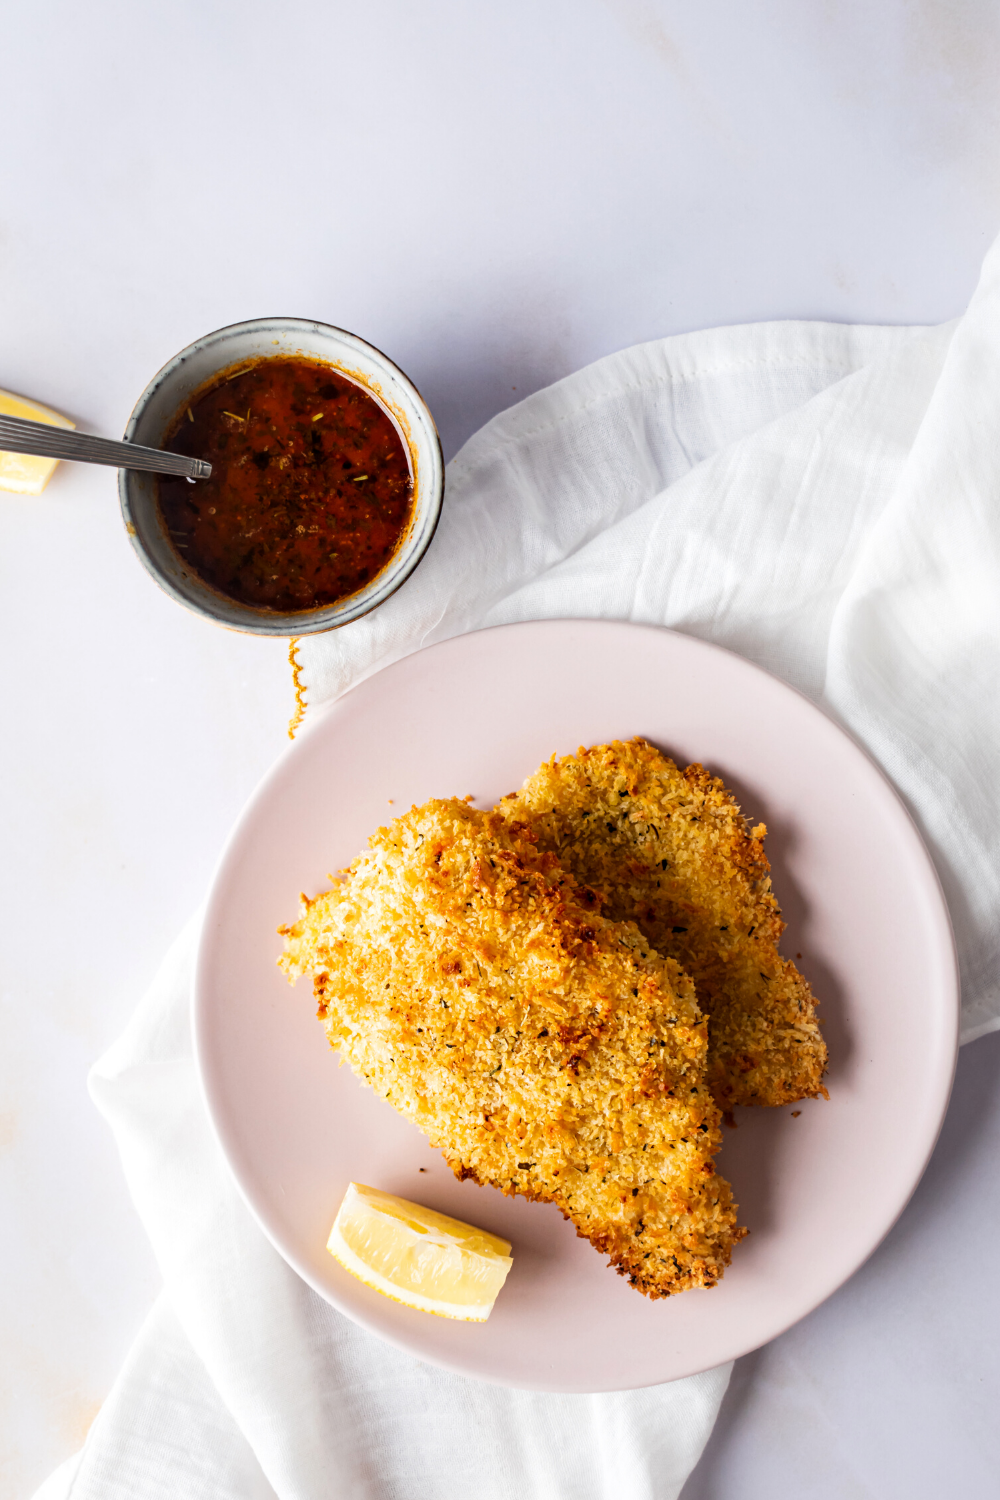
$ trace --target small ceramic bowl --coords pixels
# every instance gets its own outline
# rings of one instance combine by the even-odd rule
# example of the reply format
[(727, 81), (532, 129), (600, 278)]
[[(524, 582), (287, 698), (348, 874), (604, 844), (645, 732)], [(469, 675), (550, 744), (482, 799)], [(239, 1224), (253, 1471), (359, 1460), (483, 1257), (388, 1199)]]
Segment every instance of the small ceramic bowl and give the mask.
[(413, 384), (387, 356), (352, 333), (321, 323), (295, 318), (267, 318), (232, 325), (202, 337), (175, 356), (151, 381), (135, 406), (124, 435), (126, 440), (158, 448), (181, 406), (219, 373), (244, 361), (272, 356), (298, 356), (327, 363), (365, 387), (390, 415), (408, 448), (413, 478), (413, 507), (409, 526), (388, 564), (361, 589), (335, 603), (292, 613), (255, 607), (223, 595), (193, 570), (171, 544), (157, 501), (156, 476), (131, 470), (119, 470), (119, 492), (123, 516), (131, 542), (146, 569), (169, 595), (200, 615), (232, 628), (263, 635), (294, 636), (324, 631), (344, 625), (382, 604), (411, 575), (430, 544), (440, 514), (444, 488), (444, 465), (439, 439), (431, 414)]

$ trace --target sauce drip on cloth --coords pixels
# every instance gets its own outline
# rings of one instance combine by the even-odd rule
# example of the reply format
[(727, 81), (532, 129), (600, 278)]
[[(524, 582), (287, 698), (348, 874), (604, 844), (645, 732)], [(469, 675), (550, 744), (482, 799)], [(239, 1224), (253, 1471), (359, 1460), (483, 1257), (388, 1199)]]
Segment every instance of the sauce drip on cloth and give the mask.
[(412, 479), (406, 446), (390, 416), (372, 395), (328, 364), (275, 356), (224, 374), (178, 413), (164, 447), (171, 451), (210, 460), (213, 478), (193, 484), (166, 475), (159, 478), (160, 508), (174, 546), (192, 569), (223, 594), (245, 604), (281, 612), (307, 610), (336, 602), (360, 590), (387, 565), (406, 529), (411, 515)]

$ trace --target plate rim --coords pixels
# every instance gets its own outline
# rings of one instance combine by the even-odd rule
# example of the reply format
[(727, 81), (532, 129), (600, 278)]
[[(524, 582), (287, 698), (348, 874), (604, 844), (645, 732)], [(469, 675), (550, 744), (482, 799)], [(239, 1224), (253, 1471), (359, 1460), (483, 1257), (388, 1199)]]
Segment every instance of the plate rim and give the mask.
[[(437, 1352), (415, 1351), (414, 1344), (369, 1321), (357, 1307), (341, 1301), (269, 1227), (228, 1148), (224, 1122), (214, 1108), (207, 1056), (208, 977), (211, 919), (219, 897), (220, 882), (245, 826), (302, 747), (357, 691), (379, 677), (438, 650), (481, 637), (571, 627), (640, 633), (679, 640), (683, 648), (733, 658), (741, 670), (760, 675), (810, 708), (860, 756), (902, 816), (918, 852), (934, 898), (942, 955), (951, 961), (942, 965), (941, 1047), (934, 1074), (937, 1103), (911, 1180), (900, 1185), (879, 1220), (880, 1230), (846, 1271), (838, 1271), (826, 1289), (773, 1329), (766, 1337), (737, 1342), (727, 1358), (732, 1361), (767, 1345), (816, 1310), (852, 1278), (884, 1242), (901, 1217), (923, 1177), (938, 1142), (952, 1094), (959, 1049), (961, 1013), (960, 968), (952, 920), (937, 868), (914, 816), (899, 791), (865, 745), (828, 709), (797, 687), (729, 647), (672, 628), (639, 622), (563, 616), (557, 618), (511, 622), (458, 633), (410, 652), (368, 672), (343, 693), (321, 706), (292, 742), (271, 763), (242, 806), (227, 835), (209, 880), (199, 935), (190, 1005), (194, 1060), (199, 1094), (232, 1181), (262, 1233), (290, 1268), (327, 1303), (361, 1327), (407, 1355), (459, 1375), (508, 1388), (583, 1395), (584, 1387), (486, 1374)], [(725, 1363), (714, 1358), (692, 1364), (679, 1375), (586, 1387), (590, 1393), (636, 1390), (699, 1374)]]

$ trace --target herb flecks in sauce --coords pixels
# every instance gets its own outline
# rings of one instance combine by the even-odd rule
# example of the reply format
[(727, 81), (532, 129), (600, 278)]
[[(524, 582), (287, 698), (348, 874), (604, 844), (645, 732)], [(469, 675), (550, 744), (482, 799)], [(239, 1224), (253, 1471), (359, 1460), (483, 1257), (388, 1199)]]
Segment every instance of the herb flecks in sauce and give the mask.
[(220, 592), (245, 604), (288, 612), (330, 604), (363, 588), (388, 563), (410, 519), (412, 484), (406, 449), (391, 419), (372, 396), (328, 365), (281, 357), (261, 360), (250, 368), (227, 374), (182, 410), (165, 445), (169, 450), (210, 460), (213, 478), (193, 485), (166, 476), (159, 479), (160, 504), (168, 532), (187, 563)]

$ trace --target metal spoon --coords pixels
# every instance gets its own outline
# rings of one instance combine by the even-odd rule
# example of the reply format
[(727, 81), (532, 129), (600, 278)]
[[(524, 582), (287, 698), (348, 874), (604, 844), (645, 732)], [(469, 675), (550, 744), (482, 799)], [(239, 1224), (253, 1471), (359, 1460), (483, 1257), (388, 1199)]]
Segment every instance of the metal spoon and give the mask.
[(131, 443), (110, 440), (24, 419), (0, 415), (0, 450), (30, 454), (36, 456), (93, 463), (115, 467), (183, 476), (190, 480), (210, 478), (213, 468), (209, 462)]

